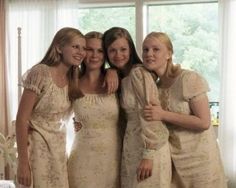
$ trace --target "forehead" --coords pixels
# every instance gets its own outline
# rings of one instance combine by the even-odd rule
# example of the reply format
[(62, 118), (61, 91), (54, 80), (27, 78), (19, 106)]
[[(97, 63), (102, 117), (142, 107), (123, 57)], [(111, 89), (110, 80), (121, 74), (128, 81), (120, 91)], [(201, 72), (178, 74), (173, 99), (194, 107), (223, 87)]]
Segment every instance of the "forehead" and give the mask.
[(93, 38), (88, 38), (90, 39), (86, 39), (86, 45), (96, 44), (99, 45), (97, 44), (101, 45), (102, 41), (101, 39)]
[(113, 43), (110, 43), (112, 44), (108, 47), (113, 47), (114, 48), (118, 47), (127, 46), (129, 45), (127, 39), (123, 37), (121, 38), (116, 39)]
[(84, 37), (78, 36), (76, 36), (72, 38), (70, 42), (70, 43), (74, 43), (79, 44), (79, 43), (84, 44), (86, 43), (86, 41)]
[(161, 38), (154, 37), (150, 36), (152, 37), (148, 37), (144, 40), (143, 45), (166, 45), (163, 43), (164, 42), (159, 39)]

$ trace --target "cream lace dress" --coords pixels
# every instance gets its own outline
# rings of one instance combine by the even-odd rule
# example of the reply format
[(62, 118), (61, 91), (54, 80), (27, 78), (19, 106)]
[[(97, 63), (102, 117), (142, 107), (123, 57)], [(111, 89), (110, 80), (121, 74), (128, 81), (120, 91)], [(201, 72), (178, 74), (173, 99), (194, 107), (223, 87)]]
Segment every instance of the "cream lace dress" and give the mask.
[(30, 119), (30, 124), (31, 130), (29, 134), (29, 157), (33, 180), (32, 188), (68, 188), (67, 162), (66, 147), (65, 122), (69, 115), (71, 103), (68, 98), (68, 87), (66, 86), (62, 88), (58, 87), (53, 81), (51, 75), (49, 67), (43, 64), (38, 64), (30, 69), (24, 81), (23, 79), (23, 85), (25, 89), (29, 89), (33, 91), (38, 95), (38, 99), (33, 109)]
[(81, 130), (76, 133), (69, 158), (68, 164), (69, 180), (70, 188), (120, 188), (120, 173), (121, 147), (121, 141), (119, 123), (119, 106), (116, 94), (106, 95), (108, 94), (85, 94), (85, 96), (76, 100), (73, 105), (76, 120), (81, 122), (82, 126)]
[[(173, 163), (173, 171), (172, 188), (223, 188), (227, 187), (226, 184), (223, 167), (221, 162), (220, 155), (214, 131), (212, 125), (208, 130), (202, 131), (193, 131), (189, 130), (169, 124), (167, 124), (170, 134), (169, 140), (171, 152), (171, 156)], [(159, 91), (162, 107), (167, 110), (184, 114), (191, 114), (189, 103), (190, 100), (197, 100), (204, 96), (209, 89), (206, 81), (201, 76), (194, 72), (186, 70), (184, 70), (178, 77), (174, 84), (168, 88), (159, 88)]]
[[(155, 103), (159, 103), (158, 96), (158, 91), (154, 81), (150, 73), (141, 66), (139, 66), (132, 69), (129, 75), (122, 80), (122, 97), (121, 104), (127, 115), (128, 121), (123, 143), (123, 148), (121, 172), (121, 188), (169, 188), (171, 181), (171, 162), (168, 141), (168, 131), (165, 125), (158, 121), (147, 122), (143, 118), (142, 110), (145, 105), (151, 102)], [(139, 183), (137, 181), (136, 171), (142, 159), (153, 159), (153, 165), (152, 176)]]

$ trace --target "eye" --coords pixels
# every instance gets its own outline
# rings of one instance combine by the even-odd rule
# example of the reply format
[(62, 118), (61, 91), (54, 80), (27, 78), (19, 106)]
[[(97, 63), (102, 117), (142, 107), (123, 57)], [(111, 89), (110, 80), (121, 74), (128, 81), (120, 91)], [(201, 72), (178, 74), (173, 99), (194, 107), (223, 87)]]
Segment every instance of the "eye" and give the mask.
[(153, 48), (153, 51), (156, 52), (160, 50), (159, 48)]
[(72, 48), (76, 49), (80, 49), (80, 46), (78, 45), (72, 45)]
[(127, 51), (127, 48), (121, 48), (122, 53), (123, 52)]
[(94, 51), (90, 48), (86, 48), (85, 50), (88, 52)]
[(115, 53), (115, 49), (112, 48), (107, 51), (110, 53)]
[(143, 48), (143, 52), (148, 52), (150, 50), (147, 48)]
[(103, 53), (103, 49), (98, 49), (98, 53)]
[(72, 45), (72, 48), (78, 50), (82, 51), (86, 51), (87, 50), (85, 46), (76, 45)]

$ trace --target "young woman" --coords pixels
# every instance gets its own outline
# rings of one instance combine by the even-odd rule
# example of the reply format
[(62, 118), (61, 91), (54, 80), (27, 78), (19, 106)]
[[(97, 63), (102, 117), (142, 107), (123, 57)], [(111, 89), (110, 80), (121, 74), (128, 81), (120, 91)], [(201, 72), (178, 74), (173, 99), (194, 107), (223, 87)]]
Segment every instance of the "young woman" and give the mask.
[(68, 97), (68, 89), (73, 82), (73, 78), (77, 76), (74, 72), (75, 67), (79, 66), (86, 54), (85, 49), (85, 39), (83, 35), (79, 30), (72, 28), (61, 28), (56, 34), (46, 54), (40, 63), (32, 67), (29, 71), (23, 83), (24, 89), (17, 115), (16, 122), (16, 132), (18, 155), (18, 162), (17, 177), (18, 183), (26, 186), (30, 186), (34, 188), (56, 188), (54, 187), (68, 188), (67, 162), (66, 149), (65, 121), (70, 111), (71, 103)]
[(152, 121), (152, 120), (165, 122), (169, 130), (170, 135), (169, 140), (171, 153), (171, 157), (173, 162), (172, 181), (172, 188), (223, 188), (227, 187), (219, 152), (213, 128), (210, 124), (210, 111), (206, 92), (209, 90), (207, 82), (200, 75), (193, 71), (183, 69), (178, 65), (174, 65), (172, 61), (173, 47), (169, 38), (165, 33), (157, 32), (153, 32), (148, 34), (143, 43), (143, 63), (148, 70), (153, 71), (158, 75), (159, 79), (157, 84), (160, 96), (161, 104), (147, 105), (144, 110), (144, 116), (147, 121)]
[(90, 32), (85, 35), (86, 41), (86, 50), (87, 54), (85, 59), (81, 65), (81, 75), (79, 85), (84, 96), (74, 98), (73, 107), (75, 115), (75, 121), (82, 125), (80, 131), (76, 133), (73, 144), (68, 163), (69, 182), (70, 188), (75, 188), (79, 187), (84, 188), (90, 188), (94, 187), (105, 188), (120, 188), (120, 172), (121, 150), (121, 137), (119, 127), (119, 105), (117, 96), (115, 93), (111, 94), (107, 94), (106, 88), (102, 87), (105, 77), (105, 66), (104, 55), (102, 45), (102, 34), (94, 31), (95, 32)]
[(103, 36), (103, 44), (106, 57), (111, 67), (113, 67), (118, 70), (118, 73), (121, 79), (121, 95), (120, 97), (121, 105), (125, 110), (127, 118), (127, 126), (123, 142), (123, 146), (121, 172), (121, 187), (124, 188), (158, 188), (169, 188), (171, 179), (171, 165), (168, 141), (168, 131), (164, 124), (160, 121), (150, 122), (145, 121), (143, 118), (142, 110), (146, 104), (158, 103), (158, 92), (154, 81), (151, 75), (142, 65), (142, 63), (137, 54), (134, 44), (130, 35), (126, 29), (118, 27), (113, 27), (105, 32)]

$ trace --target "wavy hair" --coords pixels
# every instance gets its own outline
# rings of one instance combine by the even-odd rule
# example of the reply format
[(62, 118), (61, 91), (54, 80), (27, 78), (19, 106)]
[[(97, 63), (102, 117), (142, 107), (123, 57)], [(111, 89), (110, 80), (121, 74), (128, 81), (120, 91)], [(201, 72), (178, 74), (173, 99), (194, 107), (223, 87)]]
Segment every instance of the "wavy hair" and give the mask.
[[(63, 58), (62, 54), (58, 52), (57, 47), (62, 47), (66, 45), (71, 43), (75, 37), (85, 38), (84, 37), (84, 35), (77, 29), (69, 27), (65, 27), (61, 29), (55, 34), (55, 35), (45, 55), (41, 61), (39, 63), (48, 65), (49, 66), (56, 66), (63, 62)], [(76, 66), (71, 66), (67, 73), (68, 82), (68, 87), (69, 97), (71, 101), (73, 97), (74, 96), (81, 96), (82, 94), (80, 90), (78, 85), (79, 77), (79, 68)]]

